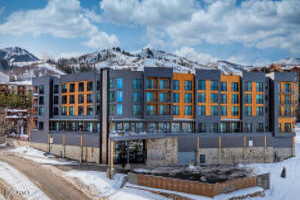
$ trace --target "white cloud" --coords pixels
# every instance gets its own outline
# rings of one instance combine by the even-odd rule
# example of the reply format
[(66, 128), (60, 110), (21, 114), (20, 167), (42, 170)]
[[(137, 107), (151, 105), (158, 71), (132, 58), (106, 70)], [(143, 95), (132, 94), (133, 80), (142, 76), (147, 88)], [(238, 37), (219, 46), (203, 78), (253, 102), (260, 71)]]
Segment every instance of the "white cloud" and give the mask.
[(175, 51), (175, 54), (185, 57), (189, 59), (197, 62), (202, 64), (206, 64), (210, 63), (215, 62), (218, 60), (217, 58), (208, 54), (200, 52), (198, 52), (194, 49), (190, 47), (183, 47), (180, 49)]
[(93, 23), (101, 21), (101, 17), (94, 12), (81, 7), (79, 0), (49, 0), (45, 8), (25, 11), (18, 11), (11, 14), (3, 24), (0, 24), (0, 34), (18, 35), (31, 34), (36, 35), (49, 34), (56, 37), (63, 38), (76, 38), (80, 37), (88, 40), (84, 44), (93, 48), (104, 48), (119, 45), (119, 39), (114, 35), (110, 35), (98, 29), (98, 27)]

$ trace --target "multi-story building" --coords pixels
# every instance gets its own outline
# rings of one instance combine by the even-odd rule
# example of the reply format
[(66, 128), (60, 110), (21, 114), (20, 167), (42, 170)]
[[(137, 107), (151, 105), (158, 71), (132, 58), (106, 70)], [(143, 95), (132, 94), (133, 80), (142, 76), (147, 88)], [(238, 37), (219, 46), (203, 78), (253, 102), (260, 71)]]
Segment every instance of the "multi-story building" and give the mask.
[[(172, 68), (145, 67), (144, 71), (117, 70), (105, 69), (98, 73), (91, 72), (67, 75), (59, 77), (41, 77), (33, 80), (33, 84), (38, 91), (35, 107), (37, 111), (36, 128), (32, 133), (30, 138), (33, 146), (75, 159), (104, 163), (108, 162), (111, 148), (114, 148), (116, 163), (125, 157), (131, 162), (144, 162), (151, 165), (185, 164), (191, 161), (202, 163), (270, 162), (294, 156), (295, 114), (298, 95), (297, 81), (298, 77), (297, 73), (291, 72), (276, 72), (267, 75), (262, 72), (244, 72), (242, 76), (232, 75), (226, 75), (217, 70), (196, 70), (195, 74), (173, 72)], [(116, 145), (110, 146), (110, 141), (114, 141)]]

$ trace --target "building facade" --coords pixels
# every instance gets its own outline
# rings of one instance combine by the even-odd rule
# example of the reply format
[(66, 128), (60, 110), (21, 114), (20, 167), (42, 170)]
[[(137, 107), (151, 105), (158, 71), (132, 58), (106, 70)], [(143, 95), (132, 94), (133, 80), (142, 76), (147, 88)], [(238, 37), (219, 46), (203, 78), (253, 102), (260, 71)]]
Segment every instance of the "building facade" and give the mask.
[(267, 75), (262, 72), (244, 72), (242, 76), (232, 75), (226, 75), (217, 70), (196, 70), (195, 74), (173, 72), (173, 68), (151, 67), (145, 67), (143, 71), (116, 70), (104, 69), (98, 73), (91, 72), (67, 75), (59, 77), (43, 77), (34, 79), (33, 84), (37, 92), (34, 107), (37, 112), (35, 122), (36, 126), (30, 137), (33, 146), (68, 157), (81, 160), (102, 163), (108, 163), (111, 147), (109, 141), (114, 141), (115, 162), (121, 162), (125, 159), (130, 162), (144, 163), (152, 165), (186, 164), (192, 161), (201, 164), (269, 162), (285, 159), (294, 155), (295, 117), (298, 95), (298, 74), (294, 72), (276, 72)]

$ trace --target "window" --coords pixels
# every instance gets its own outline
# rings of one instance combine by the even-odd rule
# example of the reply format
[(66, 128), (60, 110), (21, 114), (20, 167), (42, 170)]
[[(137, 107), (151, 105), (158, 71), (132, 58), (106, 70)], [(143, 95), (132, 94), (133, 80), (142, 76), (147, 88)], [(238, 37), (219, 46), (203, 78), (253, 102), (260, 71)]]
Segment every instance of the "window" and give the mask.
[(59, 96), (54, 96), (54, 101), (53, 99), (54, 104), (59, 104)]
[(169, 106), (167, 105), (160, 105), (159, 107), (159, 111), (160, 115), (169, 115), (170, 114), (169, 110)]
[(256, 115), (259, 116), (263, 116), (264, 114), (264, 107), (263, 106), (260, 106), (256, 107)]
[(259, 94), (260, 95), (256, 95), (256, 103), (259, 104), (263, 104), (264, 102), (263, 95)]
[(264, 132), (264, 123), (259, 123), (258, 122), (256, 131), (259, 132)]
[(192, 103), (192, 94), (190, 93), (186, 93), (184, 96), (184, 102), (187, 103)]
[(180, 101), (179, 97), (179, 93), (175, 93), (171, 94), (173, 95), (173, 101), (174, 103), (178, 103)]
[(71, 106), (69, 108), (69, 116), (74, 116), (74, 108), (75, 107)]
[(153, 102), (154, 100), (154, 93), (152, 92), (146, 92), (145, 94), (146, 98), (146, 102)]
[(192, 81), (187, 80), (185, 81), (184, 82), (184, 86), (185, 90), (192, 90)]
[(96, 89), (99, 91), (101, 89), (101, 85), (100, 81), (97, 81), (96, 84)]
[(173, 105), (172, 108), (172, 115), (179, 115), (179, 106)]
[(140, 102), (141, 102), (141, 93), (139, 92), (135, 92), (132, 94), (133, 102), (137, 103)]
[(75, 85), (76, 84), (72, 83), (68, 86), (70, 86), (70, 92), (75, 92)]
[(100, 103), (101, 102), (101, 98), (100, 93), (97, 93), (96, 96), (96, 103)]
[(117, 89), (122, 89), (123, 87), (123, 79), (122, 78), (118, 78), (116, 79)]
[(87, 94), (87, 103), (92, 103), (93, 101), (93, 99), (91, 94)]
[(155, 113), (155, 109), (154, 105), (146, 105), (146, 111), (147, 115), (154, 115)]
[(169, 89), (169, 80), (159, 80), (159, 89)]
[(44, 96), (39, 96), (39, 105), (44, 105)]
[(84, 90), (84, 82), (80, 82), (78, 88), (79, 92), (83, 92)]
[(233, 106), (232, 109), (232, 115), (234, 116), (238, 116), (239, 114), (239, 107), (237, 106)]
[(184, 113), (186, 115), (192, 115), (192, 106), (185, 106)]
[(114, 89), (115, 88), (114, 79), (110, 79), (109, 82), (109, 87), (110, 89)]
[(101, 110), (101, 108), (98, 104), (96, 107), (96, 115), (99, 115)]
[(193, 127), (192, 123), (184, 122), (182, 124), (182, 130), (185, 132), (192, 132), (193, 131)]
[(87, 114), (88, 116), (92, 116), (93, 114), (93, 107), (91, 106), (87, 106)]
[(218, 90), (218, 81), (211, 81), (211, 90)]
[(205, 116), (206, 114), (206, 110), (205, 106), (197, 106), (198, 108), (198, 115), (201, 116)]
[(204, 103), (205, 101), (205, 93), (198, 93), (197, 98), (197, 102), (200, 103)]
[(206, 158), (205, 154), (200, 154), (199, 161), (202, 165), (204, 163), (206, 162)]
[(179, 84), (179, 80), (173, 80), (172, 83), (172, 89), (175, 90), (179, 90), (180, 88)]
[(122, 115), (123, 113), (123, 105), (121, 104), (117, 104), (116, 107), (116, 111), (117, 115)]
[(284, 83), (285, 93), (290, 93), (291, 91), (291, 84), (290, 83), (286, 83), (285, 85)]
[(54, 85), (54, 92), (55, 94), (59, 93), (59, 85)]
[(67, 107), (66, 106), (62, 106), (61, 109), (61, 115), (65, 116), (67, 113)]
[(115, 104), (110, 104), (109, 107), (109, 112), (112, 114), (114, 114), (116, 110), (116, 108)]
[(78, 100), (79, 104), (83, 104), (84, 102), (84, 95), (83, 94), (79, 94), (78, 96)]
[(39, 130), (43, 130), (44, 128), (44, 123), (43, 122), (39, 122), (38, 124), (38, 128)]
[(286, 95), (284, 98), (284, 104), (291, 104), (291, 96), (290, 95)]
[(78, 106), (78, 115), (80, 116), (84, 115), (84, 107), (82, 106)]
[(148, 123), (147, 124), (147, 129), (149, 132), (153, 132), (157, 130), (156, 125), (156, 123), (152, 123), (150, 122)]
[(62, 104), (67, 104), (67, 96), (65, 95), (63, 96), (62, 97)]
[(220, 87), (221, 91), (227, 91), (227, 83), (225, 82), (221, 82), (221, 83)]
[(218, 94), (216, 93), (212, 93), (211, 96), (211, 102), (214, 103), (218, 103)]
[(252, 107), (250, 106), (246, 106), (245, 109), (245, 115), (248, 116), (252, 116)]
[(232, 103), (234, 104), (238, 104), (239, 102), (239, 95), (237, 94), (233, 94), (232, 97)]
[(141, 115), (141, 105), (133, 105), (132, 110), (134, 116)]
[(245, 91), (252, 91), (252, 82), (251, 81), (247, 81), (246, 83), (245, 81)]
[(115, 91), (109, 91), (109, 100), (110, 102), (114, 102), (116, 100), (115, 95)]
[(119, 102), (123, 102), (123, 91), (116, 91), (116, 101)]
[(199, 132), (201, 133), (202, 132), (206, 132), (206, 123), (200, 122), (198, 125)]
[(61, 91), (61, 93), (66, 93), (67, 91), (67, 85), (66, 84), (62, 84)]
[(287, 133), (292, 132), (292, 128), (291, 123), (285, 123), (284, 126), (285, 132), (289, 132)]
[(227, 107), (225, 106), (221, 106), (221, 116), (227, 116)]
[(264, 86), (263, 82), (256, 82), (256, 91), (261, 92), (265, 91), (264, 90)]
[(135, 79), (133, 80), (132, 81), (132, 88), (135, 89), (141, 89), (142, 87), (142, 79)]
[(219, 131), (219, 125), (220, 124), (216, 123), (211, 124), (213, 125), (212, 129), (213, 127), (213, 132), (216, 133), (220, 132)]
[(41, 116), (44, 114), (44, 108), (43, 107), (39, 107), (38, 110), (38, 115)]
[(53, 115), (56, 115), (54, 116), (59, 115), (59, 108), (58, 107), (54, 107), (53, 110)]
[(212, 116), (218, 116), (218, 106), (211, 106), (211, 112)]
[(239, 91), (239, 86), (238, 82), (233, 82), (232, 85), (232, 91)]
[(252, 132), (252, 123), (245, 123), (244, 126), (244, 132)]
[(251, 104), (252, 102), (252, 95), (250, 94), (245, 94), (245, 104)]
[(181, 130), (180, 125), (180, 123), (176, 122), (172, 122), (172, 128), (171, 126), (172, 132), (179, 132)]
[(92, 91), (93, 89), (93, 82), (89, 81), (87, 84), (87, 91)]
[(168, 102), (169, 100), (169, 93), (159, 93), (159, 101), (162, 102)]
[(222, 104), (226, 104), (227, 102), (227, 95), (225, 94), (221, 94), (220, 97), (220, 103)]
[(155, 80), (153, 79), (146, 79), (146, 89), (154, 89), (155, 85)]
[(69, 98), (69, 102), (70, 104), (74, 104), (75, 102), (75, 96), (74, 95), (70, 95)]
[(205, 80), (198, 80), (198, 90), (205, 90), (206, 88)]
[(41, 84), (38, 88), (39, 94), (44, 94), (44, 86), (42, 85)]

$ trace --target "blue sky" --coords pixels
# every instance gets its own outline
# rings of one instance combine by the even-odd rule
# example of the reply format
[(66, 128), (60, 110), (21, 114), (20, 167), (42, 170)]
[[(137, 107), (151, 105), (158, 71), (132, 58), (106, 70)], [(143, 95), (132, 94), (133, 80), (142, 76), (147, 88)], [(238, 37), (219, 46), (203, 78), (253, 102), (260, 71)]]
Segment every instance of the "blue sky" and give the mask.
[(135, 51), (147, 47), (160, 49), (193, 59), (204, 64), (222, 59), (243, 64), (253, 64), (257, 65), (269, 63), (288, 57), (299, 57), (300, 47), (300, 0), (294, 0), (225, 0), (114, 0), (28, 0), (24, 1), (16, 0), (0, 0), (0, 48), (11, 46), (19, 46), (29, 50), (41, 58), (67, 56), (74, 56), (110, 47), (117, 46), (129, 51)]

